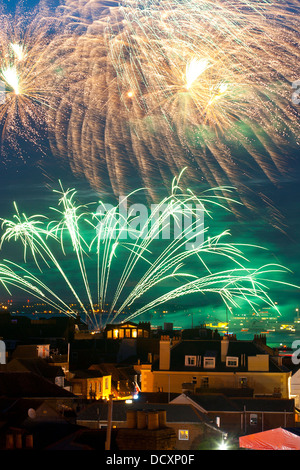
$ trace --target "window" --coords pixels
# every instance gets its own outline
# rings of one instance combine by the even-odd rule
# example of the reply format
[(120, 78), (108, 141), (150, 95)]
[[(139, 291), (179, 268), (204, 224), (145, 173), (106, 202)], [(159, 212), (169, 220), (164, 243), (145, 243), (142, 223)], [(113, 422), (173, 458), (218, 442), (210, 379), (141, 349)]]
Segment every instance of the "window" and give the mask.
[(109, 383), (108, 378), (105, 378), (105, 389), (107, 390), (109, 387)]
[(118, 338), (119, 334), (119, 330), (118, 329), (114, 329), (113, 332), (113, 338), (116, 339)]
[(204, 362), (203, 364), (204, 368), (214, 368), (215, 366), (215, 358), (213, 357), (206, 357), (204, 358)]
[(257, 425), (258, 423), (258, 415), (256, 414), (250, 414), (250, 425)]
[(229, 367), (237, 367), (238, 365), (238, 357), (231, 357), (227, 356), (226, 359), (226, 366)]
[(181, 440), (189, 440), (189, 431), (187, 430), (179, 430), (178, 435), (178, 439)]
[(192, 382), (193, 384), (197, 384), (197, 377), (195, 376), (192, 377)]
[(58, 377), (55, 377), (55, 384), (58, 386), (63, 387), (64, 385), (64, 377), (60, 376), (56, 376)]
[(209, 378), (207, 377), (202, 377), (201, 380), (201, 387), (206, 388), (210, 387), (209, 386)]
[(112, 330), (108, 330), (110, 331), (107, 331), (107, 338), (112, 338)]
[(239, 379), (239, 383), (240, 387), (247, 387), (247, 377), (240, 377)]
[(185, 356), (185, 365), (188, 366), (196, 366), (196, 356)]

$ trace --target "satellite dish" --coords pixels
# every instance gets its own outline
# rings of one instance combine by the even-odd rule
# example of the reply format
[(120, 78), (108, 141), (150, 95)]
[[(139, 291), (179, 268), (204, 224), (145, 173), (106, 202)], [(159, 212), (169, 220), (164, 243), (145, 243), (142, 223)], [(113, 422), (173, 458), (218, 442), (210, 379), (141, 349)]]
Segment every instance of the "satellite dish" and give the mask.
[(36, 418), (36, 412), (33, 408), (29, 408), (31, 409), (28, 409), (28, 414), (29, 418), (33, 419)]

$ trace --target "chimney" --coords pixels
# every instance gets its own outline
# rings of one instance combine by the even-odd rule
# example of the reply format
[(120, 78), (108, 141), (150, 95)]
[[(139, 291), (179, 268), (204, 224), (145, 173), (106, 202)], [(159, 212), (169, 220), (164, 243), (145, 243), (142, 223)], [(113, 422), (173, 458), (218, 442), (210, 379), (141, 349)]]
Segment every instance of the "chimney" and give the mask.
[(170, 368), (170, 356), (171, 344), (170, 337), (168, 336), (162, 336), (160, 342), (159, 364), (159, 369), (162, 370), (169, 370)]
[(229, 340), (229, 339), (228, 335), (224, 335), (221, 342), (221, 361), (224, 362), (226, 361), (226, 357), (228, 352)]

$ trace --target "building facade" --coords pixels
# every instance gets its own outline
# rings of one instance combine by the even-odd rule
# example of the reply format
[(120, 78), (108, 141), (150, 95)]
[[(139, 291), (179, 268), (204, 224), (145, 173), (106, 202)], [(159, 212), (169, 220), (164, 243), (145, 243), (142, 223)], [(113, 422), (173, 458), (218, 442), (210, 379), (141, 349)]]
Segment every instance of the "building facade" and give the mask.
[(198, 392), (219, 391), (226, 389), (249, 391), (253, 396), (269, 396), (285, 398), (290, 398), (290, 388), (291, 372), (281, 366), (267, 353), (252, 341), (239, 341), (225, 335), (221, 340), (184, 340), (173, 343), (167, 336), (160, 341), (160, 352), (158, 361), (137, 366), (141, 375), (141, 392), (157, 392), (180, 393), (184, 391)]

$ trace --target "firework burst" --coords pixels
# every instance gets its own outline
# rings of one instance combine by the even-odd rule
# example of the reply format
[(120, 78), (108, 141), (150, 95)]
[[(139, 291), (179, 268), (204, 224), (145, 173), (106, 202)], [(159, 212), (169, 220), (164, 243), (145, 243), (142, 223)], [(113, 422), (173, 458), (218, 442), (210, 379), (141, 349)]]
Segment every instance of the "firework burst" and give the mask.
[(279, 227), (278, 213), (264, 193), (252, 189), (253, 180), (277, 184), (282, 177), (290, 176), (291, 154), (299, 148), (299, 114), (292, 102), (292, 83), (299, 78), (299, 2), (181, 0), (142, 0), (138, 1), (64, 0), (53, 14), (42, 8), (28, 20), (2, 15), (0, 42), (1, 67), (0, 73), (6, 89), (6, 99), (0, 110), (2, 128), (11, 135), (10, 143), (15, 146), (21, 133), (26, 140), (38, 141), (41, 128), (45, 127), (53, 154), (63, 161), (68, 161), (74, 174), (84, 176), (96, 190), (112, 191), (117, 196), (128, 193), (140, 185), (148, 187), (151, 200), (159, 200), (161, 187), (167, 188), (170, 177), (178, 174), (186, 166), (185, 178), (188, 185), (206, 184), (208, 188), (234, 186), (244, 206), (256, 211), (256, 202), (263, 202), (272, 216), (272, 223)]
[[(64, 44), (53, 48), (53, 61), (57, 57), (66, 77), (70, 78), (63, 93), (54, 100), (50, 119), (55, 123), (50, 139), (54, 153), (69, 160), (74, 173), (84, 175), (95, 189), (112, 189), (116, 195), (125, 194), (138, 184), (149, 186), (151, 197), (158, 197), (153, 181), (168, 182), (170, 174), (176, 175), (185, 165), (189, 168), (186, 174), (188, 182), (204, 182), (210, 187), (229, 185), (236, 187), (244, 204), (255, 210), (256, 199), (249, 198), (251, 180), (261, 178), (276, 184), (281, 177), (289, 174), (290, 149), (298, 149), (299, 117), (291, 101), (292, 82), (299, 77), (297, 36), (298, 38), (299, 3), (240, 1), (181, 0), (104, 2), (74, 1), (69, 0), (60, 13), (65, 22), (65, 31), (72, 32)], [(140, 182), (131, 182), (133, 173)]]
[(4, 144), (8, 145), (10, 149), (18, 150), (18, 154), (22, 157), (21, 145), (17, 143), (23, 141), (36, 144), (41, 140), (49, 126), (47, 119), (47, 109), (50, 105), (50, 96), (55, 94), (50, 78), (54, 71), (48, 59), (48, 50), (51, 39), (57, 33), (59, 26), (59, 20), (51, 15), (44, 7), (40, 6), (30, 15), (24, 15), (18, 8), (15, 15), (8, 14), (1, 10), (0, 26), (1, 30), (0, 39), (0, 79), (4, 93), (0, 108), (0, 124), (2, 132), (1, 139), (2, 153), (4, 153)]
[[(1, 246), (12, 241), (21, 243), (24, 259), (23, 264), (5, 260), (0, 264), (0, 283), (10, 294), (13, 289), (20, 289), (47, 303), (66, 315), (75, 316), (79, 312), (97, 328), (102, 328), (107, 321), (113, 322), (125, 314), (127, 320), (145, 314), (158, 305), (189, 295), (195, 295), (199, 304), (203, 295), (219, 296), (229, 306), (239, 307), (241, 300), (254, 308), (263, 303), (276, 308), (269, 295), (271, 283), (288, 285), (275, 277), (286, 269), (276, 264), (250, 268), (243, 252), (246, 245), (227, 243), (228, 231), (211, 236), (209, 227), (204, 224), (204, 218), (212, 218), (211, 209), (224, 209), (225, 201), (221, 194), (217, 196), (209, 191), (197, 196), (190, 191), (183, 191), (179, 178), (174, 180), (170, 195), (154, 206), (144, 219), (137, 216), (135, 204), (128, 208), (127, 203), (140, 191), (123, 198), (117, 206), (108, 207), (102, 200), (98, 205), (81, 205), (76, 202), (76, 190), (64, 191), (62, 187), (58, 194), (58, 206), (54, 209), (57, 216), (51, 219), (37, 215), (30, 217), (20, 213), (17, 206), (13, 220), (3, 220)], [(63, 294), (59, 293), (58, 285), (63, 284)], [(69, 306), (71, 302), (77, 304), (77, 310)], [(51, 288), (51, 278), (56, 288)], [(183, 226), (183, 219), (190, 222)], [(124, 214), (124, 204), (128, 210)]]

